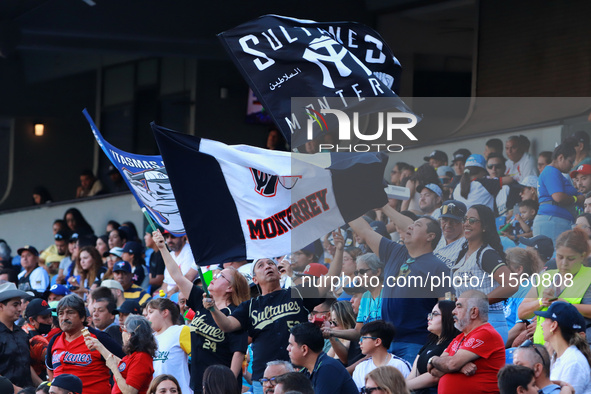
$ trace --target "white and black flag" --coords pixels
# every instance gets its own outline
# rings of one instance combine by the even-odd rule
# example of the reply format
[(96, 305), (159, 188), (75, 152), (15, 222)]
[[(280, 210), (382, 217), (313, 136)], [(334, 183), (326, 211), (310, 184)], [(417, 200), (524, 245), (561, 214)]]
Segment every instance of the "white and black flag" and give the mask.
[[(356, 22), (333, 22), (321, 23), (273, 15), (266, 15), (218, 35), (244, 77), (289, 143), (295, 148), (308, 142), (303, 120), (309, 116), (306, 108), (292, 110), (290, 103), (292, 97), (315, 97), (328, 99), (331, 106), (338, 102), (339, 110), (368, 114), (376, 111), (392, 109), (409, 113), (413, 113), (394, 92), (399, 88), (401, 68), (400, 64), (379, 34), (372, 29)], [(383, 107), (370, 106), (362, 99), (371, 97), (392, 98), (383, 102)], [(319, 102), (314, 107), (319, 110)]]

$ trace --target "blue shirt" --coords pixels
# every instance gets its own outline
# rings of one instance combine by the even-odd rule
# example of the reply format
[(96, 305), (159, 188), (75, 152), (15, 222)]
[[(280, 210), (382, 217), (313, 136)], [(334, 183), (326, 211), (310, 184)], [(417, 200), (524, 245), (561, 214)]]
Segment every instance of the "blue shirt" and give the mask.
[(327, 356), (323, 351), (318, 356), (313, 370), (310, 377), (315, 393), (330, 394), (358, 394), (359, 392), (351, 376), (340, 361)]
[[(415, 258), (411, 264), (407, 264), (409, 271), (400, 270), (410, 257), (405, 246), (396, 243), (382, 237), (379, 247), (379, 257), (386, 262), (382, 305), (382, 319), (391, 323), (396, 327), (395, 341), (420, 344), (426, 343), (428, 334), (427, 327), (427, 314), (431, 312), (439, 297), (444, 297), (446, 292), (452, 292), (450, 272), (446, 265), (432, 253), (428, 253)], [(440, 278), (443, 276), (449, 279), (434, 287), (432, 292), (430, 287), (431, 282), (424, 283), (424, 287), (415, 287), (411, 285), (403, 286), (392, 286), (392, 282), (397, 280), (399, 276), (428, 278), (436, 276)]]
[(575, 220), (568, 210), (560, 206), (552, 204), (541, 204), (544, 202), (553, 202), (551, 195), (560, 191), (569, 195), (574, 196), (578, 194), (576, 189), (572, 185), (560, 171), (554, 167), (547, 165), (540, 175), (538, 182), (538, 193), (540, 205), (538, 215), (555, 216), (568, 220), (573, 221)]
[(364, 323), (364, 324), (375, 320), (381, 320), (382, 316), (382, 301), (383, 287), (379, 296), (375, 299), (372, 298), (370, 291), (366, 291), (363, 295), (360, 301), (358, 314), (357, 318), (357, 322)]

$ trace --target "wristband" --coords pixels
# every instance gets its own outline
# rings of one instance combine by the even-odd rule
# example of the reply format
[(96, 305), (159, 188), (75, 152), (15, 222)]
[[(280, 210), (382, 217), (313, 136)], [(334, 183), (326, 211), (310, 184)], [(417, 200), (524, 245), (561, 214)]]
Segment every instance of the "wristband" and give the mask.
[(574, 200), (575, 205), (576, 204), (578, 200), (577, 197), (578, 196), (573, 196)]
[(539, 306), (541, 307), (543, 302), (542, 301), (541, 297), (539, 300)]

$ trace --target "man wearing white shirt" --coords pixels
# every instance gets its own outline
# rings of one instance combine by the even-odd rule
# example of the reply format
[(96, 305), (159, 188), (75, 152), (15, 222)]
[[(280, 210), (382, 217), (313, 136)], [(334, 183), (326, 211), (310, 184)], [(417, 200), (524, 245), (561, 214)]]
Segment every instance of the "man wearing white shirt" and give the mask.
[(27, 245), (17, 250), (17, 252), (21, 258), (21, 265), (24, 269), (18, 276), (18, 289), (25, 291), (34, 291), (39, 294), (44, 293), (47, 289), (50, 282), (49, 276), (46, 270), (39, 266), (39, 253), (35, 247)]
[[(195, 263), (191, 248), (187, 241), (187, 237), (185, 236), (177, 237), (165, 230), (164, 235), (167, 244), (171, 250), (171, 255), (181, 270), (182, 274), (186, 276), (195, 264)], [(167, 268), (164, 273), (164, 280), (161, 288), (169, 295), (175, 293), (178, 289)], [(197, 272), (195, 269), (189, 274), (193, 277), (187, 279), (192, 281), (195, 277)]]
[(440, 223), (442, 230), (442, 236), (438, 244), (433, 253), (440, 259), (450, 268), (454, 265), (465, 241), (463, 234), (463, 219), (467, 211), (465, 204), (459, 201), (453, 200), (449, 200), (444, 202), (440, 210)]

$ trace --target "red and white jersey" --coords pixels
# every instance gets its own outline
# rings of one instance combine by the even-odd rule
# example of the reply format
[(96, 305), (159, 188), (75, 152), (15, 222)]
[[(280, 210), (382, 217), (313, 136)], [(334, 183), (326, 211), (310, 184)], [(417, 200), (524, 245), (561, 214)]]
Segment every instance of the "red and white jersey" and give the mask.
[[(84, 394), (103, 394), (111, 392), (110, 378), (111, 374), (101, 354), (96, 350), (90, 351), (86, 345), (82, 335), (70, 342), (67, 341), (64, 332), (52, 338), (47, 348), (46, 363), (47, 368), (53, 371), (54, 377), (64, 374), (72, 374), (79, 377), (82, 381)], [(96, 337), (109, 351), (119, 357), (125, 356), (120, 347), (106, 334), (89, 327), (89, 331), (92, 337)]]

